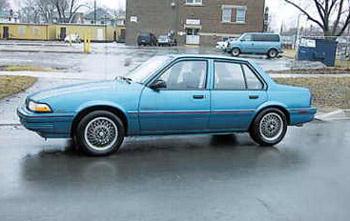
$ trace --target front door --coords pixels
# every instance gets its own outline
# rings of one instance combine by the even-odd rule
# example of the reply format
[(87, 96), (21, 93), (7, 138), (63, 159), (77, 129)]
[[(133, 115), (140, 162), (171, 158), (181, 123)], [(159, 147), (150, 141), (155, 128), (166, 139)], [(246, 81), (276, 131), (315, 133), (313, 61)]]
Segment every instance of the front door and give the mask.
[(255, 44), (252, 34), (246, 34), (241, 40), (240, 44), (240, 48), (243, 53), (255, 53)]
[(213, 89), (211, 92), (211, 100), (212, 110), (209, 123), (209, 128), (213, 131), (233, 131), (237, 130), (242, 131), (246, 131), (255, 114), (255, 110), (262, 104), (267, 101), (267, 95), (263, 81), (262, 81), (250, 67), (245, 64), (235, 63), (223, 61), (217, 61), (213, 63), (215, 72), (214, 75)]
[(199, 29), (197, 28), (186, 28), (186, 44), (193, 45), (199, 45), (200, 43), (200, 38), (199, 33), (198, 35)]
[(9, 27), (5, 26), (3, 28), (3, 39), (8, 39), (9, 37)]
[(157, 90), (153, 90), (148, 87), (145, 88), (141, 96), (139, 108), (139, 117), (141, 134), (167, 134), (197, 132), (201, 132), (207, 128), (210, 112), (210, 94), (206, 87), (207, 73), (207, 60), (197, 59), (192, 60), (182, 60), (178, 61), (162, 72), (154, 81), (161, 80), (166, 83), (166, 88)]

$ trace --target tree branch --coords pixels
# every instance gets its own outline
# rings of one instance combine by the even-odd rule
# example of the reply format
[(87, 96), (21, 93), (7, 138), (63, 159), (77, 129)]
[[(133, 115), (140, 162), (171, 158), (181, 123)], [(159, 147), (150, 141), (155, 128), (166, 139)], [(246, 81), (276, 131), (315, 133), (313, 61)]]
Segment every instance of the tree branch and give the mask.
[(293, 2), (289, 0), (283, 0), (287, 3), (292, 5), (302, 12), (303, 14), (307, 16), (307, 18), (317, 24), (323, 29), (326, 28), (323, 26), (325, 25), (321, 23), (321, 22), (314, 18), (300, 6)]
[(343, 9), (344, 0), (340, 0), (340, 2), (337, 16), (333, 24), (332, 33), (333, 36), (336, 32), (336, 30), (339, 24), (341, 17)]

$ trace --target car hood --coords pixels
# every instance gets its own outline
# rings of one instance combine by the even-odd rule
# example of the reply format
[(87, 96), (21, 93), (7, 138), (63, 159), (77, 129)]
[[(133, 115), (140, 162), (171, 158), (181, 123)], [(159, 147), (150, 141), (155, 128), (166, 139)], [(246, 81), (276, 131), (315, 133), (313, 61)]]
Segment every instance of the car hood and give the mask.
[(69, 98), (71, 96), (76, 95), (85, 96), (83, 95), (104, 94), (119, 91), (127, 92), (128, 91), (141, 90), (142, 85), (137, 83), (130, 83), (126, 81), (120, 80), (112, 80), (108, 81), (99, 81), (69, 85), (59, 87), (47, 90), (40, 91), (27, 97), (31, 100), (38, 101), (45, 101), (45, 100), (57, 97), (65, 97)]
[(233, 40), (228, 42), (233, 45), (238, 44), (241, 42), (238, 40)]

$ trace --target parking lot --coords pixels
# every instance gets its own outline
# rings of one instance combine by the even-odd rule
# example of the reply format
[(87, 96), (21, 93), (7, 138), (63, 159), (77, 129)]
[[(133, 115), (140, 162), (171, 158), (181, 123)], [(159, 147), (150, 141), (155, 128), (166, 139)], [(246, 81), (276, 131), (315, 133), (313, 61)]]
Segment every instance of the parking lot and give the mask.
[(301, 128), (291, 128), (285, 140), (274, 148), (262, 148), (255, 145), (247, 135), (181, 137), (177, 136), (128, 139), (118, 154), (105, 158), (91, 158), (83, 156), (72, 150), (68, 140), (53, 140), (45, 141), (32, 133), (18, 127), (0, 127), (0, 177), (0, 208), (1, 220), (91, 220), (272, 220), (345, 220), (350, 216), (348, 208), (350, 192), (348, 187), (349, 179), (348, 173), (350, 153), (348, 145), (350, 141), (349, 122), (317, 123), (316, 122)]
[[(94, 45), (92, 54), (51, 52), (40, 51), (43, 47), (37, 46), (37, 52), (1, 52), (0, 65), (27, 65), (48, 67), (56, 70), (47, 72), (0, 72), (9, 75), (28, 75), (38, 77), (37, 83), (26, 91), (0, 100), (0, 220), (153, 220), (317, 220), (347, 220), (350, 214), (347, 206), (350, 202), (349, 180), (350, 152), (350, 121), (333, 121), (327, 122), (315, 121), (301, 128), (290, 128), (283, 142), (273, 148), (257, 147), (246, 133), (222, 136), (200, 135), (192, 137), (178, 136), (139, 138), (128, 138), (118, 154), (103, 158), (87, 157), (76, 151), (69, 140), (45, 140), (19, 125), (15, 109), (29, 93), (46, 88), (91, 80), (112, 79), (118, 75), (124, 75), (130, 70), (154, 55), (174, 53), (202, 53), (221, 54), (222, 52), (208, 48), (144, 48), (128, 47), (114, 43)], [(295, 62), (288, 58), (267, 59), (263, 56), (247, 57), (259, 64), (266, 70), (286, 70)]]
[[(48, 67), (56, 69), (58, 73), (49, 75), (50, 77), (61, 78), (101, 79), (112, 79), (117, 75), (125, 75), (130, 69), (156, 55), (185, 53), (190, 54), (223, 54), (222, 51), (212, 48), (180, 47), (167, 47), (163, 48), (155, 47), (142, 47), (140, 48), (113, 43), (104, 43), (92, 45), (92, 54), (82, 54), (81, 45), (76, 45), (70, 48), (75, 53), (62, 53), (62, 47), (55, 48), (56, 52), (51, 49), (47, 50), (48, 47), (37, 43), (39, 46), (25, 46), (21, 45), (14, 47), (9, 51), (1, 52), (0, 65), (31, 65), (43, 67)], [(293, 60), (288, 58), (268, 59), (264, 56), (247, 56), (251, 59), (258, 63), (266, 70), (284, 70), (289, 68), (293, 64)], [(31, 52), (22, 52), (29, 47), (34, 50)], [(8, 46), (0, 45), (0, 49), (8, 49)], [(66, 52), (68, 46), (65, 46), (63, 52)], [(48, 76), (41, 75), (43, 78)]]

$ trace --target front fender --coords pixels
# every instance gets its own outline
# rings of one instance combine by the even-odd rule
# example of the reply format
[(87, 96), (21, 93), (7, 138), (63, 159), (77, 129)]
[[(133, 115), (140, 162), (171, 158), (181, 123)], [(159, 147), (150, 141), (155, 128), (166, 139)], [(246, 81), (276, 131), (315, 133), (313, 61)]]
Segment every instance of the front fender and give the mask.
[(124, 113), (126, 117), (128, 115), (126, 110), (118, 104), (110, 101), (100, 100), (96, 100), (98, 101), (89, 101), (82, 104), (76, 109), (75, 113), (77, 114), (81, 112), (82, 110), (96, 106), (107, 106), (118, 109)]
[(99, 101), (92, 101), (86, 102), (82, 104), (76, 109), (74, 119), (83, 111), (89, 108), (92, 108), (97, 106), (101, 106), (108, 107), (119, 110), (121, 112), (122, 112), (126, 119), (127, 123), (127, 135), (131, 135), (136, 134), (139, 132), (139, 127), (138, 114), (137, 110), (127, 110), (120, 105), (116, 103), (109, 101), (101, 100), (97, 100)]

